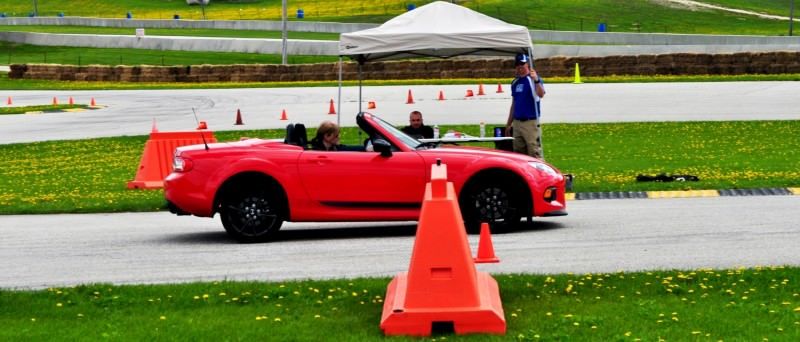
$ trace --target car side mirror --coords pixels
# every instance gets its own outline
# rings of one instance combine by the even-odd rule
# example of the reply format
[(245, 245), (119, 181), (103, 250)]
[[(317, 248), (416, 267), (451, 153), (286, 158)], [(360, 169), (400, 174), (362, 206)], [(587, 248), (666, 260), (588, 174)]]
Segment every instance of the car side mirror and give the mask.
[(378, 152), (384, 157), (390, 157), (392, 156), (391, 145), (389, 142), (381, 138), (377, 138), (373, 140), (373, 147), (374, 151)]

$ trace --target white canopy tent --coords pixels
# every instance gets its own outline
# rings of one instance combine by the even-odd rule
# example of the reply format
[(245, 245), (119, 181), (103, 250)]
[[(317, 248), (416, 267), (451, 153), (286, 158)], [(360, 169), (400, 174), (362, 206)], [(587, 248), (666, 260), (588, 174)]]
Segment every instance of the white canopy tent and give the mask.
[(436, 1), (407, 12), (394, 18), (375, 28), (349, 33), (341, 34), (339, 45), (340, 60), (339, 77), (339, 107), (341, 103), (341, 85), (342, 75), (341, 58), (345, 56), (359, 62), (359, 112), (361, 112), (361, 66), (368, 61), (373, 61), (415, 57), (434, 57), (447, 58), (466, 55), (513, 56), (518, 53), (527, 53), (532, 56), (532, 44), (529, 31), (526, 27), (510, 24), (474, 11), (468, 8), (442, 1)]

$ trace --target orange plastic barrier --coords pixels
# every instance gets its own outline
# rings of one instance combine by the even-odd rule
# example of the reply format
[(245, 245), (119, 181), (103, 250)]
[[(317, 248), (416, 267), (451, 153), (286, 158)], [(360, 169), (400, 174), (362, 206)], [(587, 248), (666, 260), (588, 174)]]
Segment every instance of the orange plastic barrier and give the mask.
[(213, 132), (205, 131), (201, 132), (151, 132), (149, 140), (146, 142), (143, 154), (134, 180), (127, 183), (127, 189), (151, 189), (162, 188), (164, 185), (163, 180), (172, 170), (172, 164), (174, 152), (177, 147), (189, 145), (202, 144), (204, 138), (207, 143), (216, 142)]
[(408, 273), (399, 273), (388, 285), (380, 327), (386, 335), (401, 335), (430, 336), (434, 326), (452, 329), (457, 334), (480, 333), (506, 334), (506, 323), (497, 283), (489, 274), (476, 271), (459, 208), (453, 185), (446, 178), (446, 165), (433, 165), (430, 181), (427, 185)]

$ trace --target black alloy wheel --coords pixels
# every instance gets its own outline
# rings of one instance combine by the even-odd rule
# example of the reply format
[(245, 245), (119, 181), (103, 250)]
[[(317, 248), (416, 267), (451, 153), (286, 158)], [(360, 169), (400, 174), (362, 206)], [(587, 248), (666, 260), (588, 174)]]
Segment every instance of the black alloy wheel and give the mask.
[(283, 220), (278, 209), (280, 204), (279, 198), (269, 191), (256, 189), (252, 190), (230, 193), (222, 199), (220, 211), (222, 223), (227, 233), (234, 237), (238, 241), (247, 243), (268, 241), (281, 227)]
[(469, 186), (466, 193), (462, 198), (460, 205), (466, 228), (468, 233), (480, 233), (480, 223), (485, 222), (489, 223), (492, 232), (500, 232), (508, 230), (519, 224), (521, 216), (522, 210), (519, 206), (523, 204), (519, 192), (514, 190), (509, 184), (501, 183), (478, 182)]

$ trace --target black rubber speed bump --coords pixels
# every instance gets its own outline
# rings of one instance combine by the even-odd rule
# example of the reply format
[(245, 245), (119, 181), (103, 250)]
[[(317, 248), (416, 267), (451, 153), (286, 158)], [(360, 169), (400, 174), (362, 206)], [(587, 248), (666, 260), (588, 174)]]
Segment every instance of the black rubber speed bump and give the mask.
[(785, 188), (757, 188), (755, 189), (737, 189), (719, 190), (720, 196), (764, 196), (787, 195), (792, 195), (792, 192)]
[(575, 194), (575, 199), (578, 200), (611, 199), (632, 199), (647, 198), (647, 193), (642, 191), (621, 191), (617, 192), (583, 192)]

